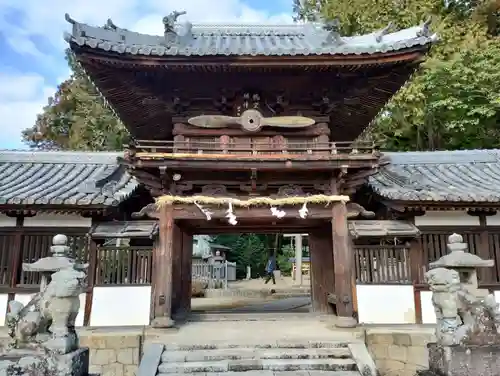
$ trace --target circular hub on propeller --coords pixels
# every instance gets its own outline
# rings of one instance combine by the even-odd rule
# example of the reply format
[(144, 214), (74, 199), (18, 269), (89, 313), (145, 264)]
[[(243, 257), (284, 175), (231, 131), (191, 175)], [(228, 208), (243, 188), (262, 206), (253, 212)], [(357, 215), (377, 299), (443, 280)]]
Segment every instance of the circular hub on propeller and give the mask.
[(262, 126), (262, 120), (263, 118), (261, 114), (257, 110), (249, 109), (251, 110), (246, 110), (241, 116), (241, 126), (246, 130), (251, 132), (255, 132), (259, 130)]

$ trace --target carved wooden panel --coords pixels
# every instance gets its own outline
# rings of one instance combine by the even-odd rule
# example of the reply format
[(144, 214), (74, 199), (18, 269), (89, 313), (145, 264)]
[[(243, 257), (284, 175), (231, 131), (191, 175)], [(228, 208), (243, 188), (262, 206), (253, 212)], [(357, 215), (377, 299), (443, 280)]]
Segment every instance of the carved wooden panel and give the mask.
[(221, 184), (209, 184), (204, 186), (203, 186), (201, 190), (202, 195), (207, 196), (227, 196), (227, 187)]
[(290, 184), (280, 187), (278, 190), (278, 196), (283, 197), (302, 196), (304, 195), (304, 191), (301, 187), (297, 185)]
[(252, 138), (252, 147), (256, 154), (270, 154), (274, 152), (270, 150), (274, 149), (273, 148), (270, 137), (256, 137)]
[(321, 192), (323, 194), (330, 194), (331, 192), (331, 185), (328, 183), (315, 183), (314, 185), (314, 189), (317, 191)]
[(247, 155), (251, 153), (252, 143), (252, 139), (249, 137), (231, 137), (230, 140), (230, 146), (233, 150), (236, 149), (230, 153), (238, 154)]

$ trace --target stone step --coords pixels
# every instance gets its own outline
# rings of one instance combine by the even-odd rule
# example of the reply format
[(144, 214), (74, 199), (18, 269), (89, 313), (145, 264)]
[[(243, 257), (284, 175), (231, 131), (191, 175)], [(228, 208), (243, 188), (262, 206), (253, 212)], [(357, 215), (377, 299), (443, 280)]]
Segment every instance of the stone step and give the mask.
[(329, 349), (336, 348), (347, 348), (350, 343), (357, 342), (354, 339), (349, 341), (319, 341), (315, 340), (307, 341), (285, 341), (250, 343), (234, 343), (224, 342), (208, 344), (203, 344), (169, 343), (165, 344), (165, 351), (186, 351), (199, 350), (234, 349), (243, 348), (266, 349), (278, 348), (279, 349), (296, 349), (319, 348), (325, 348)]
[(196, 362), (207, 361), (253, 359), (329, 359), (350, 358), (351, 354), (347, 347), (340, 347), (338, 348), (265, 348), (261, 349), (251, 348), (236, 348), (201, 350), (197, 350), (165, 351), (162, 355), (162, 362)]
[(182, 362), (161, 363), (158, 368), (158, 374), (176, 374), (216, 372), (222, 373), (231, 372), (245, 372), (257, 370), (282, 371), (297, 371), (304, 370), (311, 371), (315, 370), (324, 371), (356, 371), (356, 363), (351, 359), (244, 359), (242, 360), (226, 360), (198, 362)]
[(243, 373), (239, 372), (231, 371), (222, 373), (218, 372), (196, 373), (168, 373), (167, 376), (360, 376), (360, 373), (357, 371), (327, 371), (309, 370), (287, 371), (258, 370), (257, 370), (252, 371), (248, 371)]

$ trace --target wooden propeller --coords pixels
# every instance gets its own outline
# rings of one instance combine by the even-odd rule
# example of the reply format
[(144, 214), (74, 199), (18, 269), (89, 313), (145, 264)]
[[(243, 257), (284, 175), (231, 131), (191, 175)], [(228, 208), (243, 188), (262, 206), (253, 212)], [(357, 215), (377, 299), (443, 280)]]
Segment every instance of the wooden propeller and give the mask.
[(241, 117), (235, 117), (220, 115), (202, 115), (190, 118), (187, 123), (202, 128), (224, 128), (231, 125), (240, 125), (245, 131), (255, 132), (264, 126), (288, 128), (301, 128), (310, 126), (315, 124), (315, 120), (310, 118), (299, 116), (281, 116), (266, 118), (258, 111), (254, 109), (249, 109), (242, 113)]

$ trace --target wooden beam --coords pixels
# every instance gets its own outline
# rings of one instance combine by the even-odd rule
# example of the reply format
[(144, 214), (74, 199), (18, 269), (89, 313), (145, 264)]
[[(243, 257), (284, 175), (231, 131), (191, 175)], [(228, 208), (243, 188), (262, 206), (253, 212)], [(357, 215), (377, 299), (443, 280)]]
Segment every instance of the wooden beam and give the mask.
[[(284, 206), (281, 208), (287, 212), (286, 219), (295, 219), (303, 221), (307, 221), (313, 219), (331, 219), (331, 208), (324, 205), (308, 205), (308, 209), (309, 211), (307, 219), (301, 219), (298, 212), (301, 206), (294, 205), (290, 206)], [(269, 207), (251, 207), (247, 208), (237, 207), (233, 207), (233, 211), (239, 220), (245, 219), (279, 221), (278, 218), (274, 217), (270, 211)], [(176, 220), (192, 220), (201, 219), (206, 220), (205, 216), (198, 208), (193, 205), (175, 204), (173, 211), (173, 215)], [(209, 206), (203, 206), (212, 212), (212, 219), (222, 219), (226, 218), (227, 207)]]
[(140, 182), (152, 188), (160, 190), (163, 188), (163, 185), (160, 177), (139, 169), (130, 168), (128, 169), (130, 173), (130, 174), (137, 178)]
[(374, 162), (376, 162), (376, 157), (366, 156), (362, 158), (350, 158), (346, 156), (342, 158), (321, 160), (309, 159), (311, 160), (295, 160), (284, 158), (280, 160), (256, 160), (237, 158), (229, 160), (218, 159), (214, 158), (210, 155), (205, 155), (204, 158), (192, 159), (173, 158), (169, 159), (140, 159), (135, 162), (137, 167), (151, 168), (166, 167), (169, 169), (192, 170), (192, 169), (206, 171), (220, 170), (229, 171), (244, 171), (254, 169), (261, 171), (309, 171), (313, 170), (318, 171), (334, 171), (346, 166), (350, 168), (362, 168), (371, 167)]
[(172, 319), (172, 294), (173, 272), (173, 253), (174, 229), (173, 206), (168, 204), (161, 206), (159, 220), (159, 247), (155, 248), (155, 253), (153, 257), (155, 266), (154, 285), (154, 318), (151, 324), (153, 327), (162, 328), (172, 327), (174, 323)]
[(286, 233), (306, 233), (312, 229), (322, 225), (324, 223), (317, 221), (309, 221), (305, 220), (303, 225), (298, 224), (294, 226), (289, 224), (284, 224), (279, 221), (272, 223), (253, 224), (245, 225), (239, 223), (234, 226), (227, 224), (217, 223), (204, 225), (200, 224), (192, 225), (186, 224), (186, 227), (194, 234), (215, 235), (223, 233), (228, 234), (254, 233), (265, 234), (273, 234), (285, 232)]

